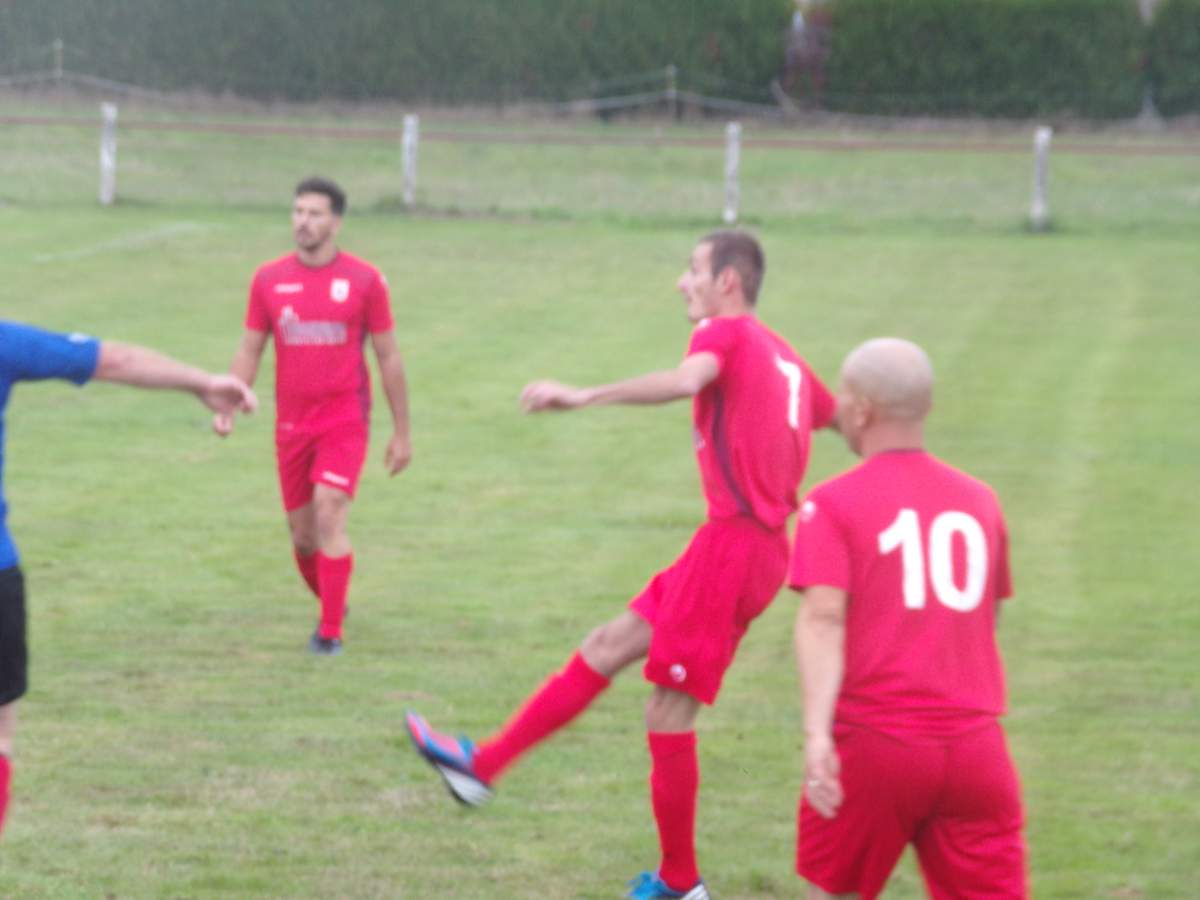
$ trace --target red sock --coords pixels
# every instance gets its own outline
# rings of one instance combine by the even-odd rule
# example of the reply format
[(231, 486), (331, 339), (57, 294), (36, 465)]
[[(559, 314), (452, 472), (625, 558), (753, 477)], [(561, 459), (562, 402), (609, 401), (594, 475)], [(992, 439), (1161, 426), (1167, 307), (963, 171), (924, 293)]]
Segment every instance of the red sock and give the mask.
[(562, 670), (549, 677), (504, 726), (500, 732), (478, 746), (475, 761), (475, 773), (486, 782), (490, 782), (517, 759), (519, 755), (567, 724), (586, 708), (610, 684), (610, 680), (590, 667), (578, 651)]
[(327, 638), (340, 638), (342, 625), (345, 613), (346, 599), (353, 563), (353, 553), (332, 559), (319, 551), (315, 556), (320, 588), (319, 595), (322, 609), (319, 636)]
[(296, 565), (305, 582), (315, 596), (320, 597), (317, 558), (316, 554), (302, 555), (299, 550), (293, 547)]
[(11, 775), (11, 765), (7, 756), (0, 752), (0, 834), (3, 830), (5, 814), (9, 796), (9, 787)]
[(648, 740), (653, 763), (650, 779), (653, 809), (658, 827), (662, 857), (659, 875), (668, 886), (676, 890), (689, 890), (699, 879), (695, 855), (694, 828), (699, 779), (695, 732), (661, 733), (649, 732)]

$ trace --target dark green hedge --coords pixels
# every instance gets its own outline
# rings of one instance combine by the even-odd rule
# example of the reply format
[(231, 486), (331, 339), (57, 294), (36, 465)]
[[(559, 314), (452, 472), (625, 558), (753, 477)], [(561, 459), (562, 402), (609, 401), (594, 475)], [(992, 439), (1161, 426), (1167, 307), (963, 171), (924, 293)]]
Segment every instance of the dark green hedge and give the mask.
[(1050, 114), (1070, 114), (1088, 117), (1121, 117), (1137, 114), (1142, 99), (1144, 79), (1142, 65), (1145, 31), (1132, 0), (835, 0), (833, 42), (829, 63), (826, 102), (830, 108), (867, 113), (1029, 117)]
[(1150, 30), (1148, 47), (1149, 63), (1149, 75), (1157, 108), (1165, 115), (1200, 112), (1200, 0), (1167, 0), (1157, 11)]
[(686, 77), (723, 85), (733, 82), (763, 90), (778, 73), (791, 0), (346, 0), (0, 0), (0, 76), (27, 67), (32, 48), (44, 48), (60, 36), (68, 45), (68, 69), (163, 90), (198, 90), (266, 99), (375, 98), (456, 103), (493, 103), (516, 99), (561, 99), (576, 95), (591, 82), (676, 64)]

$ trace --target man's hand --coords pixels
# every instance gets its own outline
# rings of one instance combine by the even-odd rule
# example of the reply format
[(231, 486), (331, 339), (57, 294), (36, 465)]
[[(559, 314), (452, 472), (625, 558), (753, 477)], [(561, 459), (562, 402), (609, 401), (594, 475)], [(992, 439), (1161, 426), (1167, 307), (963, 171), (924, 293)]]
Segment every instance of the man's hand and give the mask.
[(207, 407), (215, 412), (213, 420), (213, 430), (223, 438), (232, 432), (234, 413), (239, 412), (246, 414), (254, 413), (258, 406), (258, 401), (254, 392), (241, 379), (231, 375), (210, 375), (207, 384), (197, 391), (197, 396)]
[(258, 401), (254, 391), (236, 376), (225, 374), (209, 375), (206, 383), (196, 392), (199, 399), (210, 409), (219, 414), (231, 414), (235, 412), (252, 413), (258, 408)]
[(408, 466), (412, 457), (411, 441), (408, 436), (394, 433), (388, 443), (385, 453), (385, 467), (390, 477), (396, 475)]
[(806, 737), (805, 744), (805, 755), (806, 759), (804, 792), (810, 804), (822, 817), (833, 819), (843, 801), (844, 796), (840, 780), (840, 762), (832, 737), (828, 734)]
[(577, 408), (586, 404), (588, 400), (588, 391), (551, 380), (543, 380), (530, 383), (522, 391), (520, 401), (522, 409), (527, 413), (549, 410), (567, 410)]

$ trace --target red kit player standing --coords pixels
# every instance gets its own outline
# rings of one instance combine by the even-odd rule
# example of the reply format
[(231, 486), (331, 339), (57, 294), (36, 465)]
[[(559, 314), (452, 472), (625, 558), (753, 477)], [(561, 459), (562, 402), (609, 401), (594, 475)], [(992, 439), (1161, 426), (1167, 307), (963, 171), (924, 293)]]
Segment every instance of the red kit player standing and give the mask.
[(985, 484), (940, 461), (923, 449), (923, 424), (931, 404), (933, 372), (925, 353), (911, 342), (877, 338), (849, 354), (842, 370), (838, 417), (843, 436), (864, 461), (850, 471), (813, 489), (801, 507), (789, 585), (805, 593), (796, 628), (796, 648), (803, 682), (806, 778), (799, 814), (798, 873), (810, 883), (810, 900), (834, 897), (874, 898), (882, 889), (906, 844), (913, 843), (930, 893), (934, 898), (1022, 898), (1027, 895), (1020, 787), (997, 719), (1005, 707), (1003, 672), (994, 636), (1000, 601), (1011, 595), (1005, 522), (993, 491)]
[[(342, 627), (353, 558), (345, 524), (367, 450), (370, 383), (362, 348), (369, 334), (393, 420), (393, 432), (386, 449), (385, 465), (390, 476), (406, 467), (411, 457), (406, 383), (402, 359), (395, 341), (387, 284), (380, 272), (368, 263), (338, 249), (335, 242), (346, 206), (343, 190), (327, 179), (311, 178), (298, 184), (291, 213), (296, 252), (259, 267), (251, 284), (244, 334), (231, 365), (231, 372), (252, 385), (268, 338), (273, 336), (276, 355), (276, 448), (280, 483), (297, 566), (305, 582), (320, 601), (321, 617), (308, 645), (316, 655), (335, 655), (342, 651)], [(214, 430), (226, 436), (232, 428), (231, 417), (219, 415), (214, 418)]]
[(527, 385), (521, 399), (526, 411), (563, 410), (598, 404), (655, 404), (692, 398), (696, 449), (709, 514), (680, 559), (651, 579), (625, 612), (593, 631), (563, 669), (549, 678), (497, 734), (479, 744), (433, 731), (418, 714), (409, 712), (406, 725), (417, 750), (440, 772), (456, 799), (473, 806), (486, 801), (497, 778), (523, 753), (577, 717), (629, 664), (645, 658), (644, 676), (655, 686), (646, 707), (653, 807), (663, 856), (657, 872), (643, 872), (631, 885), (630, 897), (709, 897), (697, 870), (693, 834), (699, 778), (694, 723), (701, 704), (713, 704), (741, 637), (782, 587), (788, 559), (786, 527), (807, 462), (811, 431), (832, 421), (835, 400), (788, 344), (761, 324), (753, 313), (765, 265), (759, 243), (747, 233), (717, 232), (699, 241), (678, 284), (695, 327), (685, 359), (677, 368), (598, 387), (577, 388), (548, 380)]

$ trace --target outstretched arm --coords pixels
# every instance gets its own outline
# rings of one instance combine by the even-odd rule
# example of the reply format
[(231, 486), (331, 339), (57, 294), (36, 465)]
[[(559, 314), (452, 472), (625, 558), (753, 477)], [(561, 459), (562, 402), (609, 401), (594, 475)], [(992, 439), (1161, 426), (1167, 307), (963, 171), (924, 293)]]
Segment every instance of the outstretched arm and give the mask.
[(824, 585), (813, 585), (806, 589), (795, 627), (795, 650), (802, 683), (806, 758), (805, 791), (813, 808), (824, 817), (832, 818), (841, 804), (843, 795), (840, 779), (840, 765), (832, 735), (834, 711), (844, 672), (845, 616), (848, 595), (842, 589)]
[(395, 475), (404, 469), (411, 460), (412, 454), (406, 377), (402, 357), (396, 343), (393, 332), (389, 330), (370, 335), (380, 369), (381, 379), (393, 419), (393, 432), (385, 452), (385, 466), (389, 475)]
[(705, 351), (689, 355), (676, 369), (652, 372), (626, 380), (592, 387), (576, 387), (549, 380), (531, 382), (521, 393), (521, 406), (527, 413), (548, 410), (564, 410), (593, 405), (622, 404), (638, 405), (659, 404), (694, 396), (718, 376), (720, 365), (715, 354)]
[[(250, 386), (254, 384), (264, 348), (269, 335), (268, 332), (246, 329), (243, 334), (230, 365), (230, 374)], [(229, 435), (233, 428), (233, 413), (218, 411), (213, 420), (213, 430), (222, 437)]]
[(191, 392), (204, 404), (219, 415), (232, 415), (234, 411), (251, 412), (257, 408), (257, 398), (244, 381), (232, 375), (215, 375), (175, 360), (160, 353), (141, 346), (103, 341), (100, 348), (94, 379), (153, 389), (173, 389)]

